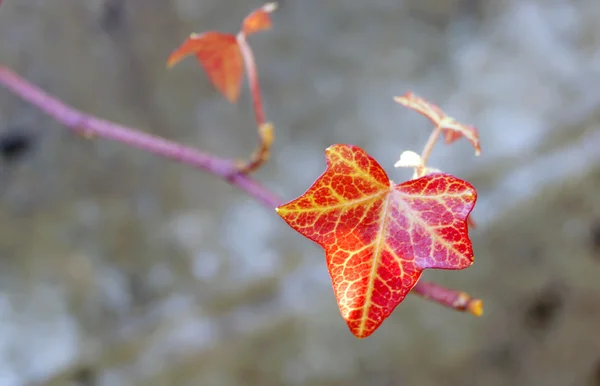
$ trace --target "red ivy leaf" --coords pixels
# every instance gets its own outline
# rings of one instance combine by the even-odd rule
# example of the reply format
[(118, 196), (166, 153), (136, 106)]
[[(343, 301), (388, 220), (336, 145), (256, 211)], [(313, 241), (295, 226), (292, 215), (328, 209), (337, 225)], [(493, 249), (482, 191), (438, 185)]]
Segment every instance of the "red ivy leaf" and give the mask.
[(195, 54), (214, 86), (231, 102), (235, 102), (239, 96), (244, 69), (242, 55), (235, 36), (213, 31), (200, 34), (193, 34), (178, 48), (171, 54), (166, 65), (170, 68), (185, 57), (191, 54)]
[(476, 155), (479, 155), (481, 150), (478, 130), (473, 126), (465, 125), (458, 122), (453, 118), (444, 113), (439, 107), (420, 97), (410, 92), (402, 96), (394, 98), (396, 102), (414, 110), (429, 118), (436, 126), (441, 127), (444, 134), (445, 142), (451, 144), (461, 137), (465, 137), (472, 145), (475, 149)]
[(458, 270), (470, 266), (473, 261), (472, 246), (468, 236), (467, 217), (475, 205), (477, 195), (475, 189), (468, 183), (448, 174), (436, 173), (395, 185), (389, 179), (382, 167), (358, 146), (337, 144), (326, 149), (327, 169), (302, 196), (277, 208), (278, 214), (295, 230), (324, 248), (328, 267), (339, 308), (351, 331), (357, 338), (364, 338), (372, 334), (391, 313), (417, 283), (423, 270), (429, 268)]
[(270, 15), (277, 7), (277, 3), (267, 3), (260, 8), (254, 11), (245, 18), (242, 24), (242, 32), (247, 36), (260, 31), (270, 29), (272, 24)]

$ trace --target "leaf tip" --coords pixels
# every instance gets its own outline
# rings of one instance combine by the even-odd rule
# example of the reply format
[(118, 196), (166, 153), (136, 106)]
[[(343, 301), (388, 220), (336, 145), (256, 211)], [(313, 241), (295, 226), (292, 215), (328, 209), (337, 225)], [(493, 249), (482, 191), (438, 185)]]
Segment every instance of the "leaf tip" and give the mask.
[(182, 56), (179, 50), (174, 50), (170, 55), (167, 60), (166, 65), (166, 69), (170, 69), (183, 59), (183, 54)]
[(351, 331), (356, 338), (360, 340), (364, 340), (365, 339), (371, 335), (370, 333), (368, 334), (360, 333), (353, 331)]
[(200, 35), (196, 33), (191, 33), (188, 39), (177, 49), (173, 51), (167, 59), (166, 68), (170, 70), (173, 66), (179, 62), (186, 56), (190, 53), (185, 48), (186, 43), (188, 43), (192, 40), (200, 38)]
[(404, 94), (400, 96), (396, 96), (392, 98), (396, 103), (409, 107), (410, 101), (411, 99), (415, 97), (415, 95), (411, 92), (409, 91)]
[(237, 101), (239, 97), (239, 91), (235, 91), (231, 90), (232, 91), (227, 90), (229, 91), (222, 91), (223, 94), (227, 100), (231, 103), (235, 104)]
[(340, 154), (344, 152), (346, 150), (351, 150), (353, 146), (352, 145), (340, 144), (333, 144), (331, 145), (325, 149), (325, 158), (328, 165), (331, 163), (334, 158), (336, 158), (336, 154)]
[(169, 70), (179, 61), (172, 57), (168, 57), (170, 58), (167, 61), (166, 66), (167, 70)]
[(396, 103), (403, 104), (404, 98), (401, 96), (396, 96), (394, 97), (393, 98), (393, 99)]
[(260, 8), (254, 11), (247, 16), (242, 23), (241, 35), (248, 36), (257, 32), (269, 29), (271, 28), (271, 21), (270, 14), (278, 8), (278, 4), (275, 2), (270, 2), (265, 4)]

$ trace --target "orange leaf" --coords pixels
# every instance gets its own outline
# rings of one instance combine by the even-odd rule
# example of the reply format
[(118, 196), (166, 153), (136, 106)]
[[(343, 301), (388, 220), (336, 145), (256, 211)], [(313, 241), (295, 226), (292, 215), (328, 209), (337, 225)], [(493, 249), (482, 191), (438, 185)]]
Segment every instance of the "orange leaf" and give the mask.
[(260, 31), (270, 29), (272, 24), (270, 15), (277, 7), (277, 3), (268, 3), (264, 5), (260, 8), (254, 11), (245, 18), (242, 24), (242, 32), (247, 36)]
[(440, 127), (444, 133), (445, 143), (450, 144), (464, 136), (472, 145), (475, 149), (476, 155), (479, 155), (481, 150), (480, 146), (478, 130), (472, 126), (462, 124), (458, 122), (453, 118), (444, 113), (439, 107), (420, 97), (410, 92), (402, 96), (393, 98), (396, 102), (414, 110), (429, 118), (433, 122), (436, 127)]
[(378, 163), (358, 146), (337, 144), (326, 149), (327, 169), (302, 196), (277, 208), (278, 214), (295, 230), (324, 248), (327, 265), (340, 311), (354, 335), (359, 338), (365, 338), (374, 332), (417, 283), (423, 270), (429, 268), (456, 270), (470, 266), (473, 261), (472, 246), (468, 236), (467, 217), (474, 207), (477, 196), (475, 189), (468, 183), (448, 174), (434, 173), (396, 185), (391, 181)]
[(224, 34), (219, 32), (212, 31), (201, 34), (193, 34), (178, 48), (171, 54), (166, 65), (170, 68), (185, 57), (191, 54), (195, 54), (214, 86), (231, 102), (235, 102), (239, 96), (244, 69), (242, 56), (235, 36), (230, 34)]

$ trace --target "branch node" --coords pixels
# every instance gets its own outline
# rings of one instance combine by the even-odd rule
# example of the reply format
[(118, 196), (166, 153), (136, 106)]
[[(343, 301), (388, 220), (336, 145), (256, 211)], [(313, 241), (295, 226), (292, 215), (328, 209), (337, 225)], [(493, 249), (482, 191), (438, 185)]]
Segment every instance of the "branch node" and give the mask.
[(472, 298), (470, 295), (464, 292), (459, 292), (456, 300), (453, 304), (452, 307), (460, 310), (467, 311), (472, 314), (479, 317), (483, 314), (483, 303), (481, 299)]
[(258, 126), (258, 131), (260, 143), (259, 144), (253, 153), (249, 161), (244, 163), (240, 163), (238, 167), (238, 172), (245, 174), (255, 171), (266, 162), (269, 160), (271, 147), (274, 140), (274, 128), (273, 124), (269, 122), (266, 122)]

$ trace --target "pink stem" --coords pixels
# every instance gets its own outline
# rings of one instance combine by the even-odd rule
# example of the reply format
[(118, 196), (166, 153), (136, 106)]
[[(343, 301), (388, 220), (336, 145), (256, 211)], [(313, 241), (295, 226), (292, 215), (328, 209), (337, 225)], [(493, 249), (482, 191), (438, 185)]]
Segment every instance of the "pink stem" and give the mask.
[(437, 284), (430, 282), (418, 282), (411, 292), (421, 296), (424, 298), (449, 307), (459, 311), (467, 311), (477, 316), (483, 315), (483, 302), (479, 299), (473, 298), (465, 292), (452, 290)]
[(429, 137), (424, 147), (422, 154), (421, 153), (422, 164), (426, 166), (429, 158), (433, 149), (433, 148), (442, 132), (442, 128), (440, 125), (436, 125)]
[[(79, 134), (96, 136), (116, 141), (195, 168), (204, 170), (228, 181), (271, 209), (282, 204), (282, 200), (262, 185), (243, 174), (237, 172), (233, 162), (200, 151), (153, 135), (143, 133), (133, 129), (83, 113), (71, 107), (51, 96), (7, 68), (0, 66), (0, 83), (24, 100), (37, 107), (74, 132)], [(466, 293), (455, 291), (429, 282), (420, 282), (413, 288), (412, 292), (448, 307), (463, 311), (481, 310), (481, 302), (476, 299), (471, 299)]]
[(257, 125), (259, 127), (264, 124), (266, 120), (262, 102), (262, 100), (257, 68), (256, 67), (255, 59), (251, 48), (248, 44), (244, 33), (240, 32), (237, 36), (238, 43), (243, 59), (247, 75), (252, 98), (254, 111), (255, 113)]
[(79, 134), (96, 136), (124, 143), (128, 145), (211, 173), (223, 178), (271, 208), (280, 204), (280, 199), (253, 179), (238, 172), (233, 162), (205, 153), (193, 148), (133, 129), (83, 113), (65, 104), (59, 100), (51, 96), (7, 68), (0, 66), (0, 83), (24, 100), (36, 106), (43, 111), (71, 130)]

